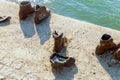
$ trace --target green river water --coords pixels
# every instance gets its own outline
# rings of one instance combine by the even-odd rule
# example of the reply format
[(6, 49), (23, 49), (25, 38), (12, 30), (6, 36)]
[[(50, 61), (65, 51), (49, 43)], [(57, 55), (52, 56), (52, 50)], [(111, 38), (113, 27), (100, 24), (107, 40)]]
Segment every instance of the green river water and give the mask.
[[(29, 0), (34, 4), (36, 4), (45, 5), (50, 8), (52, 12), (58, 14), (69, 17), (80, 20), (92, 23), (106, 27), (107, 27), (115, 29), (120, 30), (120, 0)], [(17, 4), (20, 0), (16, 1), (18, 0), (7, 0), (10, 1), (17, 2)]]

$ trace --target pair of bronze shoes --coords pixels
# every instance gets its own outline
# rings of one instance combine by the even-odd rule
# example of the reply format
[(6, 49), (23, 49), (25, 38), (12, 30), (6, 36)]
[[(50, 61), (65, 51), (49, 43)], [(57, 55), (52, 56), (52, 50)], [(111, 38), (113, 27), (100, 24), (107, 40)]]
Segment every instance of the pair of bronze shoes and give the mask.
[(20, 4), (19, 16), (20, 20), (24, 19), (31, 14), (35, 12), (35, 17), (34, 18), (35, 24), (38, 24), (43, 20), (50, 16), (50, 10), (48, 10), (45, 6), (41, 6), (37, 5), (36, 6), (35, 8), (30, 5), (32, 4), (28, 1), (22, 1)]
[(120, 61), (120, 51), (119, 47), (120, 49), (120, 44), (117, 44), (113, 42), (113, 38), (109, 35), (107, 34), (103, 34), (100, 41), (100, 44), (97, 46), (95, 54), (96, 52), (97, 55), (101, 55), (108, 51), (113, 50), (115, 51), (115, 59)]
[(65, 36), (64, 37), (62, 32), (60, 35), (55, 31), (54, 31), (52, 35), (54, 39), (54, 44), (53, 53), (50, 58), (50, 61), (53, 68), (57, 68), (68, 67), (73, 66), (75, 63), (75, 59), (72, 57), (66, 57), (59, 54), (58, 53), (64, 48), (66, 48), (66, 45), (68, 40)]

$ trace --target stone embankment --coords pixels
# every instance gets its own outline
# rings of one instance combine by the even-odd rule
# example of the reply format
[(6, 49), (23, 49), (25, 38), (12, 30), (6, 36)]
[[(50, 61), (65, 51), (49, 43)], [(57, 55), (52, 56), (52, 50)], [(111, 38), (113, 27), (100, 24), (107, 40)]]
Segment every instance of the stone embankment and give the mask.
[[(34, 25), (34, 14), (29, 16), (26, 20), (20, 21), (19, 22), (18, 14), (19, 8), (18, 4), (2, 0), (0, 2), (0, 16), (10, 16), (12, 17), (10, 21), (11, 22), (0, 23), (0, 80), (55, 80), (106, 80), (119, 80), (120, 78), (120, 65), (116, 65), (108, 66), (108, 63), (106, 59), (102, 59), (101, 57), (97, 57), (95, 54), (95, 49), (101, 37), (104, 33), (110, 34), (113, 38), (115, 42), (119, 42), (120, 40), (120, 32), (118, 31), (103, 27), (89, 23), (69, 18), (54, 14), (52, 14), (49, 18), (38, 25)], [(68, 56), (73, 56), (76, 60), (75, 66), (69, 68), (65, 68), (62, 72), (63, 73), (59, 73), (54, 70), (52, 70), (49, 60), (50, 55), (52, 54), (53, 44), (53, 39), (51, 35), (54, 30), (58, 31), (59, 33), (64, 32), (65, 36), (70, 34), (73, 35), (73, 38), (69, 44), (66, 52)]]

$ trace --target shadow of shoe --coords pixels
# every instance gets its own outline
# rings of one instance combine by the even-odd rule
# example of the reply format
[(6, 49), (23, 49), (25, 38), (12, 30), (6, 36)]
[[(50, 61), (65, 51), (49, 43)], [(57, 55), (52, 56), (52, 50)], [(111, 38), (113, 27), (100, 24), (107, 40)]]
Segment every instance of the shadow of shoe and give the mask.
[(56, 70), (57, 69), (52, 69), (53, 75), (54, 73), (55, 79), (53, 80), (74, 80), (74, 75), (78, 73), (78, 69), (76, 65), (75, 65), (73, 66), (72, 66), (68, 68), (64, 67), (61, 71), (61, 68), (60, 71)]
[(67, 48), (65, 48), (61, 49), (61, 50), (58, 54), (62, 55), (63, 56), (67, 57), (67, 52), (68, 54)]
[(44, 20), (39, 24), (36, 25), (36, 30), (40, 40), (40, 44), (42, 44), (43, 45), (48, 39), (49, 41), (49, 39), (51, 35), (49, 34), (51, 33), (50, 24), (49, 26), (51, 17), (50, 15), (48, 18)]
[(120, 75), (120, 70), (119, 72), (120, 68), (120, 64), (115, 62), (114, 59), (114, 55), (109, 54), (111, 53), (107, 53), (100, 56), (97, 56), (97, 58), (102, 67), (103, 67), (110, 76), (112, 80), (119, 80), (120, 78), (120, 76), (117, 75)]
[(34, 24), (33, 20), (33, 16), (34, 15), (30, 16), (24, 20), (20, 20), (20, 26), (25, 38), (29, 38), (33, 36), (35, 33)]
[(2, 22), (0, 23), (0, 27), (8, 27), (6, 26), (10, 25), (10, 21), (5, 21), (7, 22)]

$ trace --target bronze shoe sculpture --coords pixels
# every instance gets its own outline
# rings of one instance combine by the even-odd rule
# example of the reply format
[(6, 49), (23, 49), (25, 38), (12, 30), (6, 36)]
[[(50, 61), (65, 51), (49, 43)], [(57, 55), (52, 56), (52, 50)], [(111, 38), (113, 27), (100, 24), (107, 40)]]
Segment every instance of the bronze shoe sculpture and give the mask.
[(117, 48), (115, 54), (115, 59), (119, 61), (120, 61), (120, 42), (118, 45), (117, 43)]
[(34, 18), (35, 24), (38, 24), (45, 19), (50, 16), (50, 10), (49, 10), (44, 6), (42, 6), (36, 5), (35, 17)]
[(56, 68), (56, 69), (64, 67), (70, 67), (74, 65), (75, 63), (75, 59), (71, 57), (65, 57), (60, 55), (56, 53), (53, 53), (50, 58), (50, 60), (52, 68)]
[(22, 1), (20, 4), (19, 16), (20, 20), (23, 19), (24, 19), (29, 15), (35, 11), (36, 10), (32, 7), (30, 2), (28, 1)]
[(120, 61), (120, 49), (118, 49), (115, 54), (115, 60), (116, 60)]
[(101, 38), (100, 43), (97, 47), (95, 52), (97, 55), (101, 55), (105, 53), (106, 51), (110, 50), (114, 50), (118, 48), (117, 46), (113, 41), (113, 40), (111, 36), (107, 34), (103, 34), (103, 36)]
[(67, 38), (63, 36), (63, 34), (62, 32), (59, 36), (58, 34), (55, 30), (52, 35), (54, 39), (54, 45), (53, 52), (59, 53), (62, 49), (63, 48), (67, 47), (66, 46), (67, 40)]
[(10, 21), (11, 17), (9, 16), (5, 16), (1, 17), (0, 15), (0, 24), (1, 22)]

